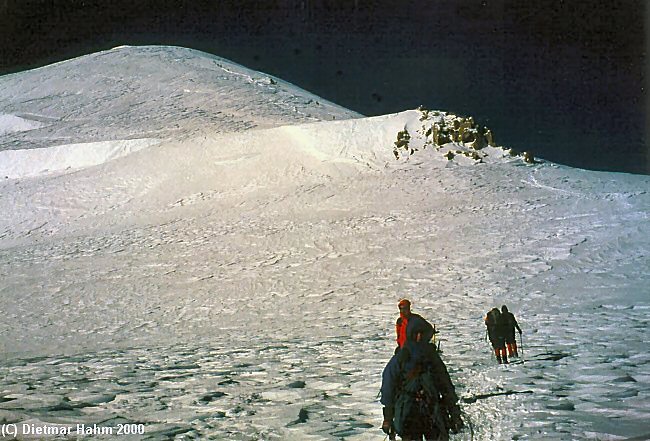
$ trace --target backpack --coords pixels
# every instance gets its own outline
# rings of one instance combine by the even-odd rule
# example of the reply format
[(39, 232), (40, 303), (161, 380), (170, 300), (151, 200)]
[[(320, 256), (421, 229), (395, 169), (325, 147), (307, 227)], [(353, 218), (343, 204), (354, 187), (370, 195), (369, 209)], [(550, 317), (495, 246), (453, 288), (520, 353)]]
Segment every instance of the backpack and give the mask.
[(444, 418), (441, 411), (440, 396), (439, 392), (436, 386), (433, 374), (430, 369), (424, 369), (414, 375), (402, 375), (402, 380), (397, 392), (394, 411), (394, 426), (397, 433), (401, 435), (405, 429), (407, 421), (413, 421), (414, 417), (430, 431), (436, 427), (443, 433), (447, 432)]
[(497, 326), (501, 317), (501, 313), (500, 312), (497, 308), (493, 308), (487, 313), (486, 318), (487, 318), (486, 325), (493, 328)]

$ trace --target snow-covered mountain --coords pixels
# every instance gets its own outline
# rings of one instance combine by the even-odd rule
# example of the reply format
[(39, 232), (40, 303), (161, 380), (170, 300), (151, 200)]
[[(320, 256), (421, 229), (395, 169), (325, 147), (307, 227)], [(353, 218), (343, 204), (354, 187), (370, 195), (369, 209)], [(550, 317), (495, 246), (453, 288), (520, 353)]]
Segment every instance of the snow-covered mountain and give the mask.
[[(120, 423), (144, 432), (129, 439), (204, 439), (379, 440), (382, 411), (376, 397), (384, 364), (393, 351), (397, 299), (409, 296), (416, 311), (437, 324), (445, 359), (462, 400), (469, 427), (453, 439), (619, 439), (646, 434), (650, 407), (650, 353), (646, 331), (650, 306), (650, 177), (585, 171), (524, 157), (497, 145), (489, 131), (464, 118), (439, 110), (416, 109), (368, 119), (273, 77), (200, 52), (174, 47), (122, 47), (22, 73), (0, 77), (0, 302), (0, 376), (0, 423), (22, 429), (84, 426), (116, 430), (111, 434), (88, 433), (87, 439), (112, 439)], [(523, 326), (523, 364), (498, 366), (484, 338), (483, 314), (505, 302)]]

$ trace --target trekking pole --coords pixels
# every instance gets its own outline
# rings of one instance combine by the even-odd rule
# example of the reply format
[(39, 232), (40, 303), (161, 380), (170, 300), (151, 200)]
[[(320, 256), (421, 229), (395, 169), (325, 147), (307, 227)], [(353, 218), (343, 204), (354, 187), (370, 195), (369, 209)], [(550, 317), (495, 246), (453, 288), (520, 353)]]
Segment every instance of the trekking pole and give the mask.
[(520, 339), (521, 353), (522, 363), (524, 360), (524, 353), (523, 336), (521, 332), (520, 334)]
[(485, 341), (488, 342), (490, 354), (491, 354), (491, 357), (494, 356), (496, 361), (496, 356), (495, 351), (492, 345), (492, 342), (488, 340), (488, 332), (486, 328), (485, 339)]
[(436, 344), (436, 336), (438, 333), (438, 331), (436, 329), (436, 325), (434, 322), (433, 329), (433, 335), (432, 342), (435, 348)]

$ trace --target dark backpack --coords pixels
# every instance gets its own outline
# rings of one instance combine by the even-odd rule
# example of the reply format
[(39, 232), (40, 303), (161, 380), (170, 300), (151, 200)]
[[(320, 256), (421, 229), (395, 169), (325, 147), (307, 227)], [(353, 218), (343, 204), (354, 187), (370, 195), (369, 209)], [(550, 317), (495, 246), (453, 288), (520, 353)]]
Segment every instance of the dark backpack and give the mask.
[(435, 379), (430, 369), (426, 369), (416, 368), (416, 371), (404, 374), (396, 395), (394, 419), (394, 426), (397, 433), (401, 435), (405, 428), (407, 421), (416, 421), (429, 429), (436, 427), (442, 432), (447, 432), (444, 418), (440, 408), (440, 395), (436, 385)]

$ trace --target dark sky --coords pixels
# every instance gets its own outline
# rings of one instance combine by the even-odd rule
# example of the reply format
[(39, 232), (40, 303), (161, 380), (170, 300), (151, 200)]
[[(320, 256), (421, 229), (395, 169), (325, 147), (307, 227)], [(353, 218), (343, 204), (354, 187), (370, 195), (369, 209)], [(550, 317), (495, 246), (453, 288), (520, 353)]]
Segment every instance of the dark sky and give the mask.
[(598, 170), (650, 173), (650, 154), (645, 76), (648, 12), (643, 0), (616, 1), (546, 0), (357, 0), (173, 1), (76, 0), (62, 1), (0, 0), (0, 74), (14, 72), (125, 44), (165, 44), (196, 48), (280, 77), (325, 98), (367, 115), (390, 113), (420, 106), (472, 116), (495, 132), (498, 143), (520, 150), (532, 150), (536, 156), (569, 165)]

